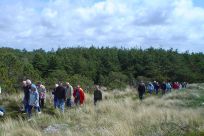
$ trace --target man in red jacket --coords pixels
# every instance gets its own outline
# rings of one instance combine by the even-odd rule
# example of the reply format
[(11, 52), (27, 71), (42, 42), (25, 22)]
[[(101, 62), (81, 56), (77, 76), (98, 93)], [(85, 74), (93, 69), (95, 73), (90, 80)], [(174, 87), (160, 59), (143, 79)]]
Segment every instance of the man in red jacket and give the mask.
[(85, 99), (85, 95), (83, 90), (80, 86), (79, 84), (77, 87), (77, 88), (74, 89), (74, 94), (73, 92), (74, 100), (75, 104), (78, 105), (78, 104), (83, 105)]

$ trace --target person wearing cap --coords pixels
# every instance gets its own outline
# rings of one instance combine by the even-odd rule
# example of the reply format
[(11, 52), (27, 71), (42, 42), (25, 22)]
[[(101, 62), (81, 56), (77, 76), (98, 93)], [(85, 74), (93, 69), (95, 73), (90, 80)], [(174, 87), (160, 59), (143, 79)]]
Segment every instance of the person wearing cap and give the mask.
[(98, 85), (95, 86), (94, 95), (94, 105), (96, 105), (97, 101), (101, 101), (102, 99), (102, 91), (100, 90)]
[(68, 81), (67, 83), (66, 81), (65, 89), (66, 93), (66, 97), (67, 101), (66, 99), (66, 105), (69, 107), (73, 106), (72, 105), (72, 100), (73, 92), (73, 88)]
[(31, 117), (32, 111), (33, 107), (37, 113), (40, 112), (39, 103), (39, 95), (37, 89), (37, 87), (33, 84), (32, 83), (30, 91), (29, 106), (28, 113), (29, 117)]
[(139, 99), (142, 100), (143, 100), (143, 96), (145, 92), (145, 85), (143, 81), (142, 80), (138, 86)]
[(66, 94), (65, 89), (62, 84), (63, 83), (59, 82), (59, 85), (56, 89), (55, 94), (57, 101), (57, 108), (59, 108), (63, 113), (64, 111), (64, 107), (66, 99)]

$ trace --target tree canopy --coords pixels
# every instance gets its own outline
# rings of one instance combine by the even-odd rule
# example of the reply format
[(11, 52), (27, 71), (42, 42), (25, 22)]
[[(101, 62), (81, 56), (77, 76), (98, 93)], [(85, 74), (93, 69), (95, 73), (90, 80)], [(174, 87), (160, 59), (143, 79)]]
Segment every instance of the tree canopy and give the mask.
[(200, 82), (204, 82), (204, 53), (188, 53), (190, 52), (180, 53), (176, 50), (171, 49), (169, 50), (149, 48), (144, 50), (140, 49), (104, 48), (97, 48), (93, 47), (87, 48), (78, 47), (76, 48), (65, 48), (47, 52), (42, 49), (32, 51), (20, 50), (9, 48), (0, 48), (0, 86), (9, 93), (19, 89), (21, 81), (28, 78), (35, 82), (42, 81), (47, 87), (54, 87), (54, 84), (59, 81), (68, 81), (74, 85), (80, 84), (85, 87), (95, 84), (106, 86), (112, 89), (115, 88), (122, 88), (128, 84), (132, 85), (142, 77), (145, 79), (161, 81), (168, 80), (173, 81)]

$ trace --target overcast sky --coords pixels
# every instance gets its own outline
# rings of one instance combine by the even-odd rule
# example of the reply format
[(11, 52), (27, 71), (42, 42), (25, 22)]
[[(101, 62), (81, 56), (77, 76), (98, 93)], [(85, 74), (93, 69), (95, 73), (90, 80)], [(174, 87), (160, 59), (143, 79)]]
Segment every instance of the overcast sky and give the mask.
[(125, 48), (138, 47), (147, 48), (151, 46), (157, 48), (161, 47), (165, 49), (173, 48), (181, 51), (185, 51), (204, 52), (204, 0), (0, 0), (0, 47), (9, 47), (21, 49), (25, 48), (29, 50), (40, 48), (47, 50), (56, 49), (59, 47), (74, 47), (78, 45), (88, 47), (92, 45), (99, 46), (106, 46), (127, 47)]

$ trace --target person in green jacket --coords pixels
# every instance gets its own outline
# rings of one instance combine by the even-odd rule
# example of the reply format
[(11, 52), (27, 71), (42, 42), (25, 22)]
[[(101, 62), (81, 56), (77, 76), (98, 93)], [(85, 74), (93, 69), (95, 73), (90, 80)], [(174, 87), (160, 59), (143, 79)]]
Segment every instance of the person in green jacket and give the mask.
[(69, 107), (73, 106), (72, 105), (72, 100), (73, 92), (73, 88), (68, 81), (67, 83), (66, 81), (65, 89), (66, 93), (66, 97), (67, 101), (66, 99), (66, 105)]

